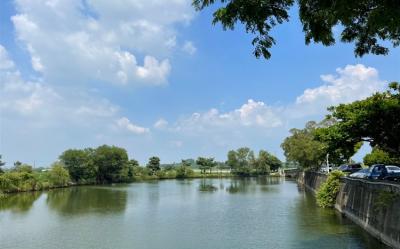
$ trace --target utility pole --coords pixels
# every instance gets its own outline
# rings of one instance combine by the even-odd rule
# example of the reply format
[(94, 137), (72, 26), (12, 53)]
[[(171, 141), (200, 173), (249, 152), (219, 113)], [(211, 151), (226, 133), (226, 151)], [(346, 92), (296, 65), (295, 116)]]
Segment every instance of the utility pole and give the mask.
[(326, 161), (328, 172), (329, 173), (330, 172), (329, 159), (329, 153), (327, 153), (326, 157)]

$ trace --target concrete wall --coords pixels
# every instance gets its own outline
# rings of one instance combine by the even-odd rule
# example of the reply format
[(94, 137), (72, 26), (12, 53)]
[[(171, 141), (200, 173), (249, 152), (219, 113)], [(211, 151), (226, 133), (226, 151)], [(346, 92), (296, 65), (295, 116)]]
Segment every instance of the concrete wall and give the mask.
[[(400, 249), (400, 184), (395, 184), (386, 182), (347, 178), (342, 178), (341, 183), (340, 190), (337, 197), (335, 208), (344, 215), (363, 228), (372, 235), (391, 247)], [(324, 174), (313, 172), (304, 172), (299, 174), (298, 182), (306, 188), (311, 190), (315, 193), (321, 185), (328, 178)]]
[(322, 173), (306, 171), (307, 172), (301, 172), (299, 175), (298, 179), (298, 183), (302, 185), (306, 188), (310, 190), (315, 193), (319, 189), (323, 182), (325, 182), (327, 178), (327, 175)]
[(400, 248), (400, 185), (383, 182), (373, 182), (368, 180), (344, 178), (341, 181), (340, 191), (337, 198), (335, 207), (347, 217), (365, 229), (371, 234), (379, 239), (383, 242), (395, 248)]

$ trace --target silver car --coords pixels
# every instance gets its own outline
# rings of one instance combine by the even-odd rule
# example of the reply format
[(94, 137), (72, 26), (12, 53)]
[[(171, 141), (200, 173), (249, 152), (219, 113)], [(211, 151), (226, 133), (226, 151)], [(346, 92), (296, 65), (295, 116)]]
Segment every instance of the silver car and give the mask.
[(369, 170), (367, 167), (366, 169), (362, 169), (349, 175), (350, 177), (357, 178), (367, 178), (369, 174)]

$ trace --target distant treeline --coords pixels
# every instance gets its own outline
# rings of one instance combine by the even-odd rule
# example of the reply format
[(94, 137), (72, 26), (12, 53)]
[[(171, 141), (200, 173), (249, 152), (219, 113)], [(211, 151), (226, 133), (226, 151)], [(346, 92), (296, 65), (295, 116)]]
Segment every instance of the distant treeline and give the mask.
[[(140, 166), (137, 160), (129, 158), (126, 150), (122, 148), (114, 146), (103, 145), (96, 148), (76, 149), (70, 149), (65, 151), (59, 156), (59, 160), (52, 165), (49, 169), (33, 169), (32, 166), (18, 162), (14, 163), (14, 167), (7, 170), (0, 169), (0, 192), (8, 193), (15, 192), (41, 190), (72, 185), (99, 184), (130, 182), (142, 180), (205, 177), (240, 176), (247, 176), (266, 175), (282, 166), (281, 160), (266, 151), (261, 150), (256, 157), (253, 151), (248, 148), (241, 148), (235, 151), (233, 150), (228, 152), (228, 158), (226, 162), (216, 162), (214, 158), (198, 157), (196, 160), (192, 159), (183, 160), (179, 163), (161, 165), (159, 157), (154, 156), (149, 158), (148, 163), (144, 166)], [(0, 155), (0, 166), (4, 165)]]

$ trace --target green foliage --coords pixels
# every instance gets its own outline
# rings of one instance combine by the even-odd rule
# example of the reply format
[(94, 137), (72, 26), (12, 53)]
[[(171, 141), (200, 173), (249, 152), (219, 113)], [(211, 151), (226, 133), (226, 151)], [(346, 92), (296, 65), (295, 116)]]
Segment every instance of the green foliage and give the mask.
[(57, 162), (53, 164), (49, 172), (49, 176), (50, 184), (53, 186), (59, 187), (63, 187), (68, 186), (70, 179), (69, 173), (60, 162)]
[(229, 151), (227, 156), (228, 158), (226, 163), (231, 169), (233, 174), (241, 176), (260, 175), (265, 175), (270, 173), (270, 171), (275, 171), (282, 166), (282, 162), (275, 156), (263, 150), (259, 151), (258, 157), (255, 157), (254, 152), (245, 146), (244, 148), (240, 148), (235, 151), (233, 150)]
[(68, 171), (72, 180), (77, 183), (92, 183), (96, 182), (96, 177), (98, 169), (94, 164), (93, 159), (94, 153), (94, 149), (89, 148), (82, 150), (75, 149), (71, 149), (67, 150), (61, 154), (59, 158)]
[(31, 173), (33, 172), (33, 168), (32, 166), (27, 164), (17, 163), (18, 164), (13, 164), (15, 165), (13, 169), (12, 170), (16, 172), (20, 172), (23, 173), (21, 172)]
[(197, 161), (196, 159), (196, 164), (198, 164), (200, 169), (203, 175), (204, 173), (205, 175), (206, 170), (209, 170), (211, 174), (212, 170), (212, 168), (216, 166), (217, 164), (214, 160), (214, 158), (210, 158), (198, 157)]
[(50, 188), (49, 176), (47, 172), (36, 172), (18, 171), (14, 169), (6, 172), (0, 176), (0, 191), (5, 192), (3, 193), (21, 192), (39, 190), (47, 189)]
[(103, 183), (122, 182), (124, 178), (123, 172), (126, 172), (125, 166), (126, 168), (128, 165), (128, 157), (127, 153), (125, 149), (114, 146), (103, 145), (95, 149), (93, 156), (93, 163), (98, 170), (96, 177), (98, 183)]
[(343, 172), (339, 171), (332, 171), (328, 176), (327, 180), (321, 185), (320, 189), (318, 189), (317, 194), (317, 202), (319, 206), (325, 208), (329, 207), (333, 207), (336, 201), (336, 198), (339, 191), (340, 185), (340, 177), (346, 176)]
[(370, 166), (374, 164), (396, 164), (400, 163), (399, 161), (395, 159), (390, 157), (389, 153), (386, 152), (377, 148), (373, 148), (373, 150), (363, 158), (363, 160), (364, 164)]
[[(400, 5), (397, 0), (381, 1), (361, 0), (353, 1), (298, 0), (300, 19), (303, 25), (303, 30), (305, 34), (306, 45), (313, 41), (328, 46), (335, 44), (335, 39), (333, 30), (338, 24), (343, 28), (340, 38), (342, 42), (355, 42), (355, 56), (362, 56), (369, 53), (380, 55), (388, 53), (388, 48), (382, 45), (382, 40), (387, 40), (391, 42), (394, 48), (400, 44)], [(275, 44), (275, 40), (270, 34), (272, 28), (278, 24), (289, 21), (289, 10), (294, 4), (295, 0), (193, 0), (193, 4), (196, 10), (201, 10), (218, 2), (222, 3), (213, 14), (213, 24), (221, 23), (224, 29), (233, 29), (237, 23), (243, 24), (247, 33), (251, 33), (255, 35), (252, 43), (255, 47), (254, 53), (256, 57), (262, 56), (267, 59), (271, 56), (269, 50)]]
[(191, 168), (191, 162), (190, 162), (186, 160), (182, 160), (181, 165), (176, 168), (176, 178), (185, 178), (193, 176), (194, 172)]
[(351, 150), (362, 142), (368, 142), (372, 147), (376, 147), (388, 153), (391, 158), (400, 158), (400, 88), (398, 83), (391, 83), (389, 90), (381, 93), (377, 93), (363, 100), (357, 101), (347, 104), (343, 104), (330, 108), (331, 115), (328, 116), (328, 119), (336, 120), (334, 124), (327, 128), (328, 132), (336, 134), (330, 142), (332, 148), (340, 148), (346, 151)]
[(0, 155), (0, 174), (3, 173), (3, 169), (1, 167), (5, 165), (5, 162), (2, 161), (2, 155)]
[(290, 129), (291, 136), (287, 137), (281, 145), (281, 146), (288, 161), (298, 163), (300, 167), (304, 168), (316, 168), (320, 166), (325, 159), (326, 153), (325, 144), (319, 141), (315, 140), (315, 131), (317, 127), (317, 123), (313, 121), (309, 121), (306, 125), (304, 129)]
[(155, 156), (149, 158), (149, 163), (148, 161), (147, 167), (150, 171), (152, 175), (156, 174), (159, 170), (160, 172), (160, 158)]

